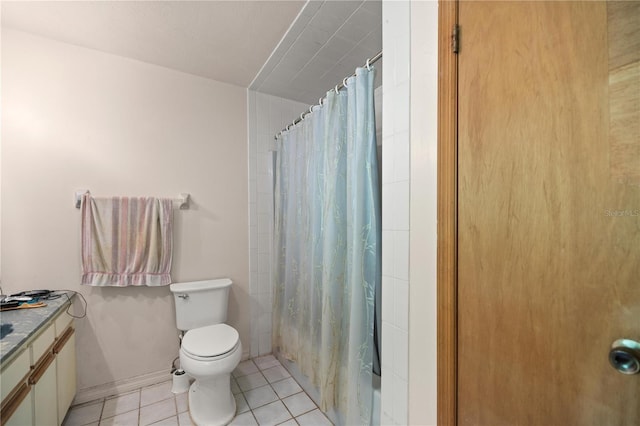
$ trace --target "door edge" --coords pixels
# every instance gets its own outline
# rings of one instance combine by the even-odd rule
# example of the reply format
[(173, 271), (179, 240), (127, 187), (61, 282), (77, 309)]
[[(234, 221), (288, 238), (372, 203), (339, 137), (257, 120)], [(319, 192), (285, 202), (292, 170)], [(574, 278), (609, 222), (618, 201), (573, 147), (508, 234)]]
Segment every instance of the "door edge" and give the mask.
[(458, 46), (454, 46), (453, 34), (458, 22), (458, 0), (439, 0), (438, 25), (438, 157), (437, 234), (438, 236), (437, 263), (437, 425), (455, 426), (457, 422), (457, 114)]

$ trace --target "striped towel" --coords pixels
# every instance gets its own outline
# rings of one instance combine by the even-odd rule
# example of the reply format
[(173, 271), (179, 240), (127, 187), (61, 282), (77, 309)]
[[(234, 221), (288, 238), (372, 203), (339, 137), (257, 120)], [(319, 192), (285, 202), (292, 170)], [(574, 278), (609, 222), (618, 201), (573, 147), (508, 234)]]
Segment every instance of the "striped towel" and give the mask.
[(83, 196), (82, 205), (82, 284), (97, 286), (157, 286), (171, 284), (170, 274), (172, 258), (172, 200), (143, 197), (138, 198), (128, 197), (95, 198), (88, 193)]

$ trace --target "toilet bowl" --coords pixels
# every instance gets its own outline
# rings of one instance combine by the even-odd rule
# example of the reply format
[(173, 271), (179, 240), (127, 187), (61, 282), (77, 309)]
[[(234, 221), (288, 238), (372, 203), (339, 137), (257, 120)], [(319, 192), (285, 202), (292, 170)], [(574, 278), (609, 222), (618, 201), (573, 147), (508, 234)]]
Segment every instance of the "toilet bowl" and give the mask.
[(226, 425), (233, 419), (236, 413), (236, 403), (230, 387), (230, 380), (231, 372), (236, 368), (240, 361), (242, 353), (242, 347), (237, 331), (226, 324), (217, 324), (190, 330), (184, 335), (179, 353), (181, 366), (187, 374), (195, 379), (194, 383), (190, 386), (188, 399), (191, 418), (196, 425)]

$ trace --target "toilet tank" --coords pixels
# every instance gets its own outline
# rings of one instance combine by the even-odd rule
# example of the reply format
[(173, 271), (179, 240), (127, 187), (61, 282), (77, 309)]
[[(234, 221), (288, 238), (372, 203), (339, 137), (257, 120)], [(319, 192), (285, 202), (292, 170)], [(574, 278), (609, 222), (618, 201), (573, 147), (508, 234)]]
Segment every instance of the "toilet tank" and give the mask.
[(184, 331), (196, 328), (225, 322), (227, 318), (228, 297), (230, 288), (232, 281), (226, 277), (222, 279), (196, 281), (170, 284), (170, 289), (174, 296), (177, 328)]

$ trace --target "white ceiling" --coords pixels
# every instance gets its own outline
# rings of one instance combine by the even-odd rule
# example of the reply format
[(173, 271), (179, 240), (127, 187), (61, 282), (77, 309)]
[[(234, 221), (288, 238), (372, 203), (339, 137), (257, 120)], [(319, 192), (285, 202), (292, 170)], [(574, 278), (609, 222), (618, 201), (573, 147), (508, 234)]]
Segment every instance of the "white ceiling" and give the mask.
[(305, 2), (301, 0), (281, 1), (2, 1), (2, 26), (16, 29), (64, 42), (110, 53), (245, 87), (249, 85), (292, 23)]
[(16, 29), (64, 42), (122, 56), (208, 78), (311, 104), (364, 63), (382, 49), (381, 0), (324, 0), (196, 1), (11, 1), (2, 0), (1, 5), (2, 26)]
[[(353, 74), (356, 67), (364, 65), (367, 59), (373, 57), (382, 50), (382, 0), (359, 0), (321, 1), (317, 0), (307, 3), (250, 87), (258, 91), (311, 104), (317, 103), (319, 98), (349, 75)], [(381, 62), (376, 65), (377, 73), (376, 87), (381, 84)]]

